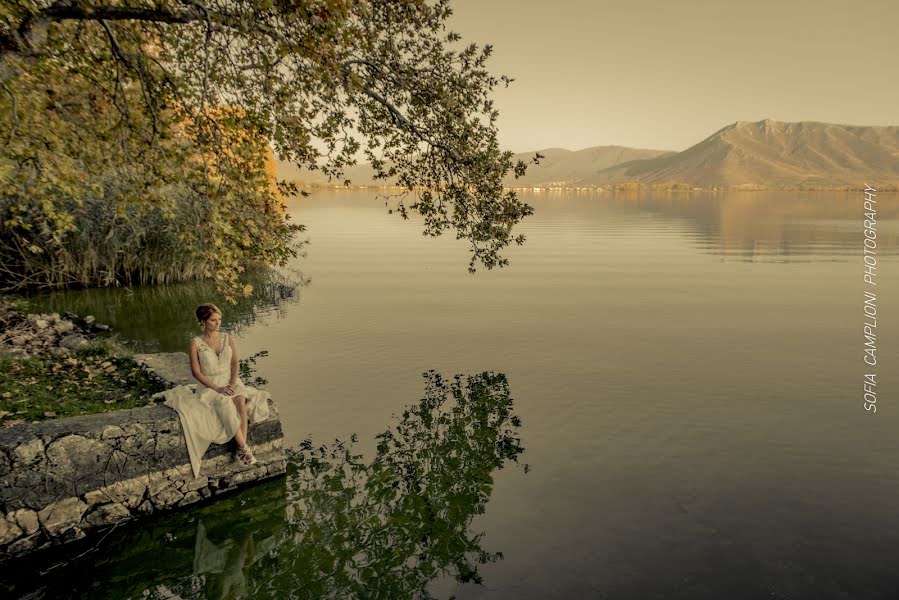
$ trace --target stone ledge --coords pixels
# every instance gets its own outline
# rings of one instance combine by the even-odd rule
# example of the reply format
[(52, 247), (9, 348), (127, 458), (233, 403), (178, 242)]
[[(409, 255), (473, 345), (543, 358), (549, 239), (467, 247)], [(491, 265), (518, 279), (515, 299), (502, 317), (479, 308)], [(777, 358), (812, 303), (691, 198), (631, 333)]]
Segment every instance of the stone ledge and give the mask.
[(197, 381), (190, 372), (188, 354), (181, 352), (172, 353), (135, 354), (134, 359), (147, 373), (171, 386), (184, 385), (197, 385)]
[[(91, 530), (182, 506), (255, 482), (283, 474), (287, 465), (277, 404), (269, 400), (270, 416), (267, 421), (249, 425), (248, 438), (259, 463), (250, 467), (233, 461), (230, 446), (213, 444), (203, 457), (200, 478), (193, 479), (180, 420), (176, 412), (161, 405), (19, 425), (0, 430), (0, 559), (82, 538)], [(177, 375), (177, 371), (168, 370), (165, 377)]]

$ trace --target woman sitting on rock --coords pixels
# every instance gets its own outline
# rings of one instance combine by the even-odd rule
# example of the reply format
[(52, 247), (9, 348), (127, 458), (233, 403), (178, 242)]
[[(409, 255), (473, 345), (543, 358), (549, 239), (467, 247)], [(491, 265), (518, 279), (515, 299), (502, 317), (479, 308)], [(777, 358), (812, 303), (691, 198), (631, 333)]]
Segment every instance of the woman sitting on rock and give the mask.
[(194, 477), (199, 476), (200, 460), (211, 443), (225, 443), (234, 438), (237, 446), (236, 458), (249, 466), (258, 462), (247, 444), (247, 431), (248, 419), (257, 422), (268, 419), (268, 392), (244, 385), (238, 376), (239, 365), (235, 343), (232, 336), (221, 332), (222, 311), (213, 304), (201, 304), (195, 311), (202, 333), (191, 340), (189, 354), (192, 374), (199, 383), (196, 394), (186, 386), (179, 386), (165, 393), (165, 404), (178, 412), (184, 431)]

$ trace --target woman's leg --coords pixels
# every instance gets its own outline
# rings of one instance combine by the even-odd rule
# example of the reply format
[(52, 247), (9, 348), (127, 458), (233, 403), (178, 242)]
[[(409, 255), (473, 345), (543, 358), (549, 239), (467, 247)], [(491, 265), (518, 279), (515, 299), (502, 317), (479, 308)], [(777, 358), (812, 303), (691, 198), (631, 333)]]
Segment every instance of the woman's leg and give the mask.
[(232, 398), (234, 406), (240, 418), (240, 424), (235, 433), (234, 438), (238, 446), (237, 458), (248, 465), (255, 465), (257, 461), (249, 447), (247, 437), (248, 414), (245, 396), (240, 395)]
[(240, 417), (240, 426), (239, 433), (241, 433), (244, 443), (237, 442), (240, 447), (245, 445), (247, 435), (248, 419), (248, 415), (245, 396), (240, 395), (233, 397), (233, 401)]
[(233, 437), (237, 445), (238, 449), (247, 447), (246, 438), (242, 431), (238, 428)]
[(218, 415), (227, 431), (233, 431), (233, 437), (238, 449), (237, 458), (246, 464), (254, 465), (257, 461), (250, 450), (247, 441), (247, 422), (248, 416), (244, 396), (234, 397), (229, 397), (222, 395), (217, 395), (213, 400), (213, 408)]
[(233, 402), (233, 398), (222, 395), (218, 395), (212, 400), (213, 408), (227, 431), (233, 432), (232, 437), (240, 448), (246, 445), (246, 431), (241, 429), (241, 420), (240, 411), (237, 407), (237, 403)]

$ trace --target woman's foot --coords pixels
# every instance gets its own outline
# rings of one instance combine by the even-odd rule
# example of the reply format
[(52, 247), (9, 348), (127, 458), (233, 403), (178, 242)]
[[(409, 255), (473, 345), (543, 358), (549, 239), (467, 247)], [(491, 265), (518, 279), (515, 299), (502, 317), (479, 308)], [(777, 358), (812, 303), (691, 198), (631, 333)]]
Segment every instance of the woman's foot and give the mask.
[(247, 465), (253, 465), (257, 463), (257, 460), (248, 446), (245, 446), (237, 449), (237, 458), (242, 462)]

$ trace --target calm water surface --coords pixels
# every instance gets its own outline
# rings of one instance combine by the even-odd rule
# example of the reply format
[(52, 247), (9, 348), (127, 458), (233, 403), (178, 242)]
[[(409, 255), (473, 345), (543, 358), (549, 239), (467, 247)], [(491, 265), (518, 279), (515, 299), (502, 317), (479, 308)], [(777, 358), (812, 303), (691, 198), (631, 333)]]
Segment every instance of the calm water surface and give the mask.
[[(436, 597), (479, 598), (896, 598), (899, 576), (892, 565), (899, 543), (899, 198), (878, 196), (877, 368), (863, 363), (862, 197), (860, 193), (524, 194), (537, 211), (521, 228), (529, 240), (508, 252), (511, 267), (469, 276), (466, 244), (449, 238), (423, 238), (417, 225), (389, 214), (373, 193), (320, 192), (289, 206), (295, 220), (308, 225), (308, 257), (296, 264), (308, 281), (295, 293), (277, 283), (259, 305), (224, 310), (238, 334), (241, 355), (269, 350), (258, 366), (280, 406), (286, 435), (293, 443), (309, 437), (317, 443), (359, 434), (358, 450), (372, 457), (376, 435), (396, 423), (404, 408), (422, 396), (422, 373), (432, 369), (444, 374), (503, 373), (521, 421), (522, 467), (498, 470), (486, 510), (470, 524), (485, 551), (503, 553), (503, 559), (481, 566), (482, 586), (440, 576), (426, 586)], [(163, 350), (183, 350), (192, 333), (193, 304), (215, 296), (201, 285), (59, 294), (40, 300), (48, 308), (94, 314), (127, 336)], [(877, 414), (862, 407), (864, 373), (877, 372)], [(144, 583), (123, 595), (159, 594), (159, 577), (136, 570), (130, 578)], [(186, 551), (180, 570), (199, 579), (194, 555)], [(256, 597), (287, 597), (288, 590), (255, 590)], [(204, 589), (196, 597), (229, 595)]]

